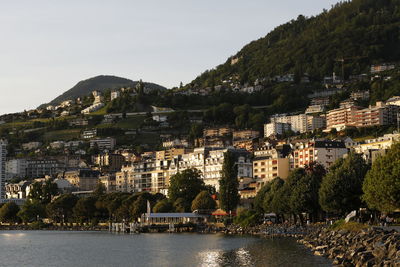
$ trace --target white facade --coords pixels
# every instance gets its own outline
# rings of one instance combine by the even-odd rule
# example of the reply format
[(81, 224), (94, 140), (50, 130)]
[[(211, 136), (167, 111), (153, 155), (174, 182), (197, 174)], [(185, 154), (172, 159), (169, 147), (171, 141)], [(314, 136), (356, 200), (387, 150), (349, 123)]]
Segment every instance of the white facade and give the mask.
[(120, 97), (121, 93), (120, 91), (112, 91), (111, 94), (111, 101), (119, 97)]
[(271, 123), (286, 123), (291, 125), (290, 129), (294, 132), (298, 132), (303, 133), (310, 131), (312, 131), (316, 129), (325, 127), (325, 119), (324, 117), (316, 116), (312, 116), (305, 114), (300, 114), (298, 115), (287, 116), (285, 115), (278, 115), (271, 118)]
[(287, 131), (288, 131), (291, 129), (291, 125), (289, 123), (277, 122), (270, 122), (272, 123), (264, 124), (264, 137), (269, 137), (273, 135), (280, 135)]
[(3, 140), (0, 140), (0, 199), (5, 199), (5, 183), (6, 173), (5, 169), (6, 159), (7, 149), (6, 151), (7, 143), (7, 142)]

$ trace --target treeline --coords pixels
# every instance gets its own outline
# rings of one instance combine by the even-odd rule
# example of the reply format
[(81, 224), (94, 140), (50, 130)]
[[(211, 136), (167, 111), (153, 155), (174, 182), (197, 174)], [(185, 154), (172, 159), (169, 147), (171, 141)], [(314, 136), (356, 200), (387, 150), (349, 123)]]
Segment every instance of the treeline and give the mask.
[(352, 211), (361, 208), (367, 208), (373, 212), (381, 212), (390, 213), (400, 209), (400, 186), (399, 182), (400, 172), (400, 143), (394, 145), (385, 155), (377, 158), (370, 167), (359, 154), (350, 153), (346, 158), (337, 160), (330, 168), (328, 173), (321, 165), (315, 163), (305, 167), (296, 169), (284, 180), (278, 177), (264, 185), (258, 193), (254, 200), (254, 209), (246, 211), (236, 218), (236, 222), (245, 226), (258, 224), (264, 213), (275, 213), (281, 223), (287, 220), (305, 222), (304, 214), (308, 215), (308, 219), (314, 222), (321, 221), (327, 216), (333, 216), (342, 217)]
[[(342, 65), (338, 60), (345, 58), (344, 66), (345, 76), (367, 72), (370, 65), (376, 63), (400, 61), (400, 52), (396, 48), (400, 46), (400, 33), (398, 29), (400, 22), (400, 0), (355, 0), (337, 3), (330, 11), (325, 10), (318, 16), (308, 18), (301, 15), (298, 18), (276, 28), (264, 37), (250, 43), (223, 64), (198, 76), (190, 85), (203, 87), (217, 85), (232, 76), (238, 76), (240, 83), (253, 82), (257, 79), (290, 73), (301, 75), (307, 72), (313, 80), (319, 80), (326, 75), (333, 72), (342, 73)], [(239, 59), (236, 64), (231, 64), (231, 58)]]

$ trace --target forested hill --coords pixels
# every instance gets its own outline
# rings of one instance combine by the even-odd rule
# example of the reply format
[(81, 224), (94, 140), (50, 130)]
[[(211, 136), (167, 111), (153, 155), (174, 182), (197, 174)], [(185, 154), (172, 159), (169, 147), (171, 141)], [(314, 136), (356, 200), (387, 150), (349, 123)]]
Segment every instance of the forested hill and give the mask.
[(345, 76), (367, 72), (370, 65), (376, 63), (400, 61), (400, 0), (354, 0), (352, 1), (342, 2), (332, 7), (329, 11), (325, 10), (318, 16), (307, 18), (301, 15), (298, 18), (276, 28), (266, 36), (247, 45), (235, 55), (231, 57), (223, 64), (198, 76), (191, 84), (203, 87), (216, 85), (231, 77), (236, 77), (241, 82), (252, 82), (259, 78), (264, 78), (291, 73), (297, 74), (308, 73), (313, 79), (318, 80), (334, 71), (342, 74), (342, 64), (340, 60), (344, 58)]
[[(65, 100), (70, 100), (89, 95), (93, 91), (95, 90), (103, 92), (110, 89), (114, 89), (124, 87), (135, 87), (138, 82), (123, 78), (114, 76), (106, 75), (101, 75), (95, 77), (78, 82), (75, 86), (70, 89), (50, 102), (49, 104), (58, 104)], [(157, 84), (144, 82), (145, 86), (152, 89), (162, 90), (166, 90), (166, 88)]]

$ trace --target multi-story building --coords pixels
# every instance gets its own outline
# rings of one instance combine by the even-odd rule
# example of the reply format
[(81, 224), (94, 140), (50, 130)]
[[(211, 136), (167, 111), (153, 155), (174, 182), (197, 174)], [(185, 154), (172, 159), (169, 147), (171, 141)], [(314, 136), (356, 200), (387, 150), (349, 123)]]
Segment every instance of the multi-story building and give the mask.
[(359, 127), (381, 126), (395, 124), (397, 121), (397, 115), (400, 109), (400, 106), (392, 105), (387, 105), (382, 102), (377, 102), (375, 106), (371, 106), (367, 108), (356, 111), (354, 117), (354, 126)]
[(371, 106), (367, 108), (363, 108), (352, 105), (346, 106), (336, 109), (329, 111), (327, 115), (327, 131), (330, 131), (331, 129), (342, 130), (349, 126), (358, 127), (365, 127), (387, 125), (393, 124), (397, 122), (397, 115), (400, 109), (400, 106), (392, 105), (388, 105), (382, 102), (377, 102), (375, 106)]
[(65, 169), (65, 165), (53, 159), (29, 159), (28, 161), (27, 159), (26, 177), (29, 178), (36, 178), (45, 177), (46, 175), (51, 176), (53, 176), (62, 171)]
[(210, 128), (204, 129), (203, 133), (204, 141), (204, 146), (219, 148), (230, 146), (232, 145), (232, 129), (228, 127), (217, 127), (215, 128)]
[(250, 157), (250, 153), (244, 150), (233, 149), (231, 148), (224, 149), (216, 150), (211, 150), (205, 160), (205, 164), (203, 176), (204, 182), (206, 185), (210, 185), (214, 187), (219, 192), (219, 181), (221, 178), (221, 173), (225, 158), (225, 153), (229, 152), (233, 154), (235, 158), (235, 163), (237, 167), (237, 171), (238, 179), (242, 177), (252, 177), (252, 163)]
[(178, 156), (182, 156), (181, 155), (193, 152), (193, 150), (192, 149), (182, 148), (173, 148), (166, 150), (156, 151), (156, 159), (159, 160), (171, 160)]
[(103, 172), (116, 172), (121, 170), (121, 168), (125, 162), (125, 157), (119, 154), (118, 154), (104, 153), (106, 154), (101, 154), (94, 156), (94, 163), (98, 166), (100, 171)]
[(253, 168), (254, 178), (258, 181), (259, 186), (263, 186), (263, 185), (277, 177), (284, 179), (288, 178), (289, 170), (289, 158), (274, 158), (265, 156), (263, 157), (257, 157), (253, 159)]
[(18, 183), (10, 183), (6, 184), (5, 188), (6, 194), (6, 198), (9, 199), (26, 199), (28, 196), (28, 191), (29, 193), (28, 186), (32, 183), (27, 181), (26, 181), (22, 181)]
[(96, 137), (97, 135), (97, 129), (90, 129), (92, 130), (87, 130), (83, 131), (82, 136), (82, 138), (86, 139), (90, 139)]
[(116, 174), (114, 173), (110, 173), (103, 175), (99, 176), (99, 182), (100, 182), (105, 186), (106, 190), (107, 193), (111, 193), (116, 191)]
[(363, 108), (356, 106), (352, 106), (350, 107), (343, 107), (336, 109), (335, 109), (328, 111), (327, 116), (327, 127), (326, 131), (331, 131), (329, 130), (335, 129), (338, 131), (342, 130), (349, 126), (353, 126), (354, 124), (355, 112)]
[(7, 146), (7, 142), (3, 140), (0, 139), (0, 200), (3, 199), (5, 199), (5, 188), (6, 170), (5, 166), (6, 162), (6, 158), (7, 150), (6, 151)]
[(210, 185), (215, 187), (218, 192), (219, 188), (219, 181), (221, 178), (221, 172), (224, 161), (225, 152), (230, 152), (234, 154), (238, 172), (238, 178), (243, 177), (252, 177), (252, 164), (249, 155), (250, 155), (247, 151), (240, 149), (228, 148), (222, 149), (218, 149), (207, 147), (200, 148), (196, 148), (192, 153), (185, 154), (180, 157), (176, 165), (170, 168), (170, 176), (176, 173), (188, 169), (196, 169), (200, 171), (206, 185)]
[(377, 73), (385, 71), (394, 69), (395, 68), (395, 64), (385, 63), (377, 65), (371, 65), (371, 73)]
[(271, 117), (271, 123), (285, 123), (290, 124), (290, 128), (293, 132), (297, 132), (304, 133), (310, 131), (312, 131), (316, 129), (325, 127), (325, 118), (320, 116), (313, 116), (305, 114), (300, 114), (298, 115), (293, 115), (289, 116), (285, 115), (278, 115)]
[(81, 170), (69, 171), (65, 172), (58, 178), (64, 178), (80, 191), (90, 191), (95, 189), (99, 182), (99, 177), (100, 173), (97, 171), (89, 169), (79, 169)]
[(116, 144), (116, 139), (111, 137), (106, 137), (108, 138), (100, 139), (94, 139), (90, 141), (90, 147), (95, 147), (97, 144), (97, 147), (101, 150), (105, 150), (105, 149), (109, 150), (113, 150), (115, 148)]
[(384, 151), (390, 149), (391, 146), (396, 142), (400, 141), (400, 134), (396, 133), (394, 134), (387, 134), (381, 137), (366, 140), (362, 143), (354, 147), (354, 151), (363, 155), (364, 159), (368, 161), (370, 163), (373, 157), (373, 152), (380, 151)]
[(393, 105), (400, 106), (400, 96), (394, 96), (390, 98), (386, 101), (385, 100), (386, 105)]
[(321, 113), (325, 111), (325, 105), (311, 105), (306, 109), (305, 114)]
[(260, 135), (259, 131), (251, 130), (243, 130), (239, 131), (233, 131), (232, 137), (233, 139), (233, 141), (240, 140), (246, 140), (251, 139), (258, 138)]
[(122, 167), (121, 171), (116, 173), (116, 191), (123, 192), (137, 192), (148, 191), (162, 193), (166, 195), (169, 181), (169, 168), (170, 161), (164, 160), (146, 159), (148, 160), (142, 160)]
[(264, 137), (268, 137), (272, 136), (281, 135), (286, 132), (291, 130), (291, 125), (290, 123), (274, 122), (270, 122), (272, 123), (264, 124)]
[(314, 141), (302, 142), (294, 144), (292, 153), (290, 156), (290, 169), (302, 168), (311, 163), (314, 162), (318, 163), (322, 165), (327, 169), (338, 159), (341, 158), (349, 152), (345, 145), (344, 141), (338, 141), (324, 140), (322, 141)]
[(12, 159), (7, 161), (5, 166), (6, 170), (6, 179), (8, 180), (14, 178), (25, 178), (27, 170), (27, 160), (25, 159)]

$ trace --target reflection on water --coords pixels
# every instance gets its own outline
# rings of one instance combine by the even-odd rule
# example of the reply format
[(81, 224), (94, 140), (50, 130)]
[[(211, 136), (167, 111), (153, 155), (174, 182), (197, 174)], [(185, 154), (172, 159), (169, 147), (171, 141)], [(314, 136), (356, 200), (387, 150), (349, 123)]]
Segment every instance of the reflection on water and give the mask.
[(265, 239), (250, 237), (236, 237), (220, 235), (180, 234), (156, 234), (120, 235), (102, 232), (74, 232), (28, 231), (24, 232), (16, 231), (0, 232), (0, 266), (86, 266), (151, 266), (220, 267), (247, 267), (324, 266), (331, 266), (330, 262), (326, 259), (312, 255), (310, 251), (298, 244), (292, 239), (285, 238), (277, 239)]

